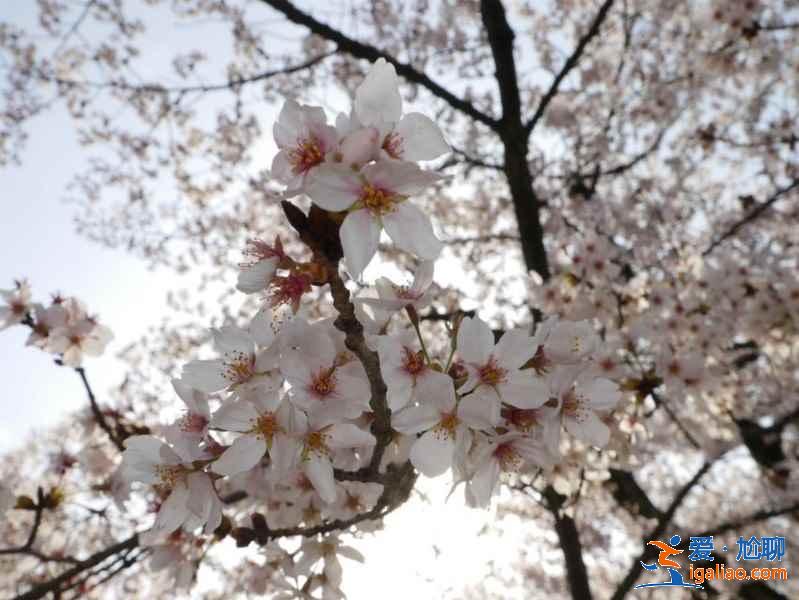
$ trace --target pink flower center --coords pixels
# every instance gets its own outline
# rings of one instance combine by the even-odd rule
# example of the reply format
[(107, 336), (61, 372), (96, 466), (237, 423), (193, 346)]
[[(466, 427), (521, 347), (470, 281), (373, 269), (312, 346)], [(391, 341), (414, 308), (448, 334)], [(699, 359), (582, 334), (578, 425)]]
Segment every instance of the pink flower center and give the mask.
[(324, 399), (335, 391), (337, 382), (334, 369), (326, 369), (313, 376), (310, 388), (313, 393), (318, 396), (320, 400)]
[(303, 453), (303, 459), (307, 460), (309, 454), (312, 453), (323, 456), (330, 456), (330, 451), (327, 445), (327, 441), (329, 436), (322, 431), (315, 431), (308, 434), (305, 439), (305, 445)]
[(409, 374), (415, 377), (421, 373), (427, 368), (421, 353), (412, 351), (408, 348), (404, 346), (403, 350), (404, 354), (402, 364), (404, 370)]
[(383, 215), (393, 211), (398, 200), (398, 196), (391, 191), (369, 184), (365, 184), (361, 190), (360, 203), (374, 215)]
[(222, 374), (224, 378), (234, 383), (242, 383), (250, 379), (254, 374), (254, 357), (246, 353), (239, 351), (234, 352), (225, 353), (224, 369)]
[(180, 421), (180, 427), (183, 432), (201, 433), (208, 424), (208, 420), (203, 415), (196, 413), (187, 413)]
[(400, 159), (404, 152), (402, 137), (398, 133), (391, 131), (385, 138), (383, 142), (382, 149), (391, 157), (395, 159)]
[(186, 472), (185, 468), (180, 465), (158, 465), (156, 468), (156, 473), (161, 481), (155, 487), (162, 487), (171, 490), (179, 482)]
[(276, 434), (284, 431), (283, 429), (277, 421), (276, 415), (273, 413), (266, 413), (258, 417), (252, 430), (252, 432), (263, 438), (267, 443), (271, 443), (271, 441)]
[(563, 398), (563, 403), (562, 408), (564, 415), (573, 418), (578, 418), (581, 413), (585, 403), (584, 399), (576, 394), (574, 390), (570, 390)]
[(460, 420), (455, 413), (443, 413), (441, 419), (434, 429), (434, 435), (440, 439), (454, 439), (456, 430), (460, 422)]
[(505, 381), (505, 379), (508, 371), (498, 366), (493, 356), (492, 356), (485, 365), (482, 366), (479, 370), (479, 376), (481, 383), (491, 386), (495, 386)]
[(275, 308), (284, 304), (290, 304), (295, 311), (299, 308), (299, 303), (303, 294), (311, 290), (311, 282), (309, 277), (304, 274), (296, 274), (292, 273), (286, 276), (275, 276), (270, 283), (270, 290), (269, 294), (271, 306)]
[(494, 457), (498, 460), (500, 467), (503, 471), (517, 471), (521, 466), (523, 461), (521, 456), (513, 447), (510, 443), (504, 443), (497, 446), (493, 453)]
[(300, 141), (295, 148), (288, 152), (288, 156), (294, 175), (306, 173), (312, 168), (323, 162), (324, 158), (324, 153), (320, 143), (314, 136), (305, 140)]

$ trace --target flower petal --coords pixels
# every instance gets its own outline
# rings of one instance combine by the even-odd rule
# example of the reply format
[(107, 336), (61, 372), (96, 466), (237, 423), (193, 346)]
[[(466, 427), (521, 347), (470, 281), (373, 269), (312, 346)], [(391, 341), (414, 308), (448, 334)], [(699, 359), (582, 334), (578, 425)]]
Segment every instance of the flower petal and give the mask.
[(254, 435), (246, 434), (237, 438), (229, 448), (211, 465), (211, 469), (218, 474), (230, 476), (247, 471), (257, 465), (264, 455), (267, 449), (266, 442), (261, 438)]
[(444, 473), (452, 464), (455, 447), (455, 441), (452, 436), (441, 435), (436, 429), (427, 432), (415, 442), (411, 449), (410, 459), (415, 468), (428, 477), (435, 477)]
[(321, 455), (311, 452), (303, 464), (303, 470), (306, 475), (317, 492), (324, 502), (329, 503), (335, 502), (337, 496), (333, 468), (327, 456)]
[(372, 259), (378, 248), (381, 228), (379, 224), (367, 210), (361, 209), (350, 213), (345, 219), (340, 228), (340, 239), (349, 270), (353, 277), (358, 278)]
[(386, 123), (396, 123), (400, 118), (402, 110), (402, 99), (399, 93), (399, 86), (396, 71), (393, 65), (380, 58), (373, 64), (364, 80), (355, 92), (354, 111), (361, 123), (368, 126), (380, 126)]
[(502, 401), (515, 407), (523, 409), (534, 409), (543, 405), (550, 397), (550, 391), (548, 383), (542, 378), (537, 377), (532, 369), (521, 371), (515, 371), (509, 374), (507, 380), (503, 383), (499, 384), (498, 389)]
[(428, 117), (420, 113), (413, 112), (405, 115), (401, 118), (395, 129), (395, 133), (401, 138), (402, 150), (401, 158), (410, 161), (421, 161), (435, 159), (450, 150), (438, 126)]
[(342, 211), (347, 209), (358, 200), (362, 184), (359, 174), (349, 167), (342, 164), (324, 163), (309, 172), (305, 190), (307, 195), (321, 208), (331, 211)]
[(443, 245), (435, 235), (429, 218), (419, 209), (407, 201), (395, 206), (395, 210), (382, 217), (383, 225), (387, 233), (398, 247), (402, 250), (413, 254), (423, 259), (433, 260), (438, 257), (442, 249)]
[(537, 348), (533, 339), (527, 332), (521, 329), (514, 329), (505, 332), (497, 343), (493, 353), (499, 365), (508, 370), (517, 370), (535, 355)]
[(489, 326), (478, 317), (468, 317), (462, 320), (458, 333), (457, 342), (457, 348), (458, 352), (464, 361), (480, 365), (486, 364), (494, 348), (494, 336)]

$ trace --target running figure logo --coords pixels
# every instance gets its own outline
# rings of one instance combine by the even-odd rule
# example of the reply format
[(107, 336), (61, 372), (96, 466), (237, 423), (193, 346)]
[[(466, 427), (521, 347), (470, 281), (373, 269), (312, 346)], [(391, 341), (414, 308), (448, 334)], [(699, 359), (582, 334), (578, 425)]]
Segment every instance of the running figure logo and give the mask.
[(642, 588), (665, 587), (678, 587), (698, 589), (702, 589), (702, 585), (685, 582), (681, 574), (676, 570), (680, 568), (680, 564), (670, 558), (683, 552), (675, 547), (680, 543), (681, 537), (675, 534), (670, 538), (668, 543), (657, 540), (648, 541), (647, 544), (661, 549), (659, 551), (657, 563), (648, 564), (643, 562), (640, 564), (648, 571), (655, 571), (662, 567), (666, 569), (670, 575), (670, 581), (665, 582), (642, 584), (636, 585), (634, 589)]

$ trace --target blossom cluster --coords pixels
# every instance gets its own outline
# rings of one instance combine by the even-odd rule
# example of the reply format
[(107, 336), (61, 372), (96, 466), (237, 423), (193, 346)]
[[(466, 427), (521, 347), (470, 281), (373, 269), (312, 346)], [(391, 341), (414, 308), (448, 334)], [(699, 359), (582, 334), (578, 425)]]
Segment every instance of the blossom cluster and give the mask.
[(17, 281), (14, 288), (0, 291), (0, 297), (6, 305), (0, 306), (0, 330), (16, 324), (25, 324), (32, 330), (25, 344), (37, 347), (49, 353), (57, 354), (64, 365), (74, 367), (81, 366), (84, 356), (100, 356), (114, 336), (109, 328), (99, 323), (96, 317), (89, 314), (85, 305), (78, 299), (55, 294), (48, 305), (33, 301), (31, 288), (26, 281)]
[[(447, 149), (439, 131), (429, 119), (413, 112), (402, 116), (394, 68), (378, 60), (357, 92), (352, 115), (339, 117), (335, 128), (326, 124), (323, 110), (287, 101), (274, 130), (280, 150), (272, 169), (292, 193), (305, 193), (321, 209), (341, 213), (340, 240), (349, 271), (357, 278), (374, 255), (383, 226), (397, 245), (421, 258), (411, 286), (397, 285), (383, 277), (376, 281), (376, 295), (361, 294), (351, 307), (365, 336), (362, 351), (376, 354), (380, 372), (368, 372), (362, 353), (350, 349), (346, 327), (330, 319), (311, 321), (300, 311), (303, 292), (339, 277), (328, 262), (300, 262), (288, 256), (278, 238), (273, 245), (250, 240), (244, 254), (254, 260), (241, 264), (237, 288), (246, 293), (266, 292), (270, 300), (244, 328), (230, 323), (212, 331), (215, 356), (188, 362), (172, 385), (185, 405), (185, 414), (163, 430), (164, 441), (150, 434), (127, 438), (121, 471), (124, 478), (151, 485), (157, 499), (155, 524), (143, 540), (162, 548), (158, 557), (180, 555), (185, 565), (184, 540), (202, 527), (206, 535), (223, 527), (221, 489), (239, 489), (266, 504), (265, 524), (273, 530), (364, 516), (382, 500), (388, 470), (406, 464), (429, 478), (451, 472), (455, 485), (463, 485), (468, 505), (488, 506), (503, 474), (548, 470), (558, 462), (562, 429), (589, 446), (603, 447), (609, 441), (612, 412), (622, 395), (616, 384), (602, 374), (596, 358), (601, 342), (591, 323), (549, 319), (539, 324), (534, 334), (522, 328), (495, 333), (483, 319), (458, 313), (449, 325), (445, 339), (425, 339), (419, 314), (433, 299), (434, 260), (440, 248), (427, 217), (407, 203), (407, 196), (437, 179), (408, 160), (435, 158)], [(323, 576), (318, 580), (330, 597), (339, 597), (338, 542), (330, 537), (306, 542), (290, 571), (315, 581), (309, 568), (323, 558)], [(380, 447), (372, 426), (382, 413), (389, 415), (390, 439)], [(276, 316), (275, 307), (288, 303), (297, 315), (282, 323)], [(374, 392), (376, 384), (385, 386), (385, 396)], [(178, 568), (174, 576), (184, 581), (187, 574)], [(404, 311), (409, 320), (391, 320)]]

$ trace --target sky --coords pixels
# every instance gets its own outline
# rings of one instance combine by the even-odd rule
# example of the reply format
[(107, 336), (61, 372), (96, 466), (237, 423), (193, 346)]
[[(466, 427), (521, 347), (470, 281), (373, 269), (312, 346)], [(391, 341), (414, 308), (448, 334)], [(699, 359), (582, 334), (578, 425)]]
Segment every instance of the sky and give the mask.
[[(28, 128), (29, 138), (20, 164), (0, 168), (0, 187), (5, 195), (4, 214), (0, 222), (0, 289), (12, 287), (14, 279), (28, 279), (35, 299), (46, 303), (53, 292), (79, 297), (116, 336), (102, 357), (87, 359), (86, 371), (101, 404), (109, 390), (124, 379), (124, 364), (113, 357), (120, 349), (137, 340), (144, 330), (158, 323), (164, 313), (166, 292), (182, 285), (173, 272), (148, 268), (144, 261), (123, 251), (108, 249), (75, 233), (74, 208), (63, 201), (69, 180), (84, 168), (87, 155), (77, 142), (72, 124), (64, 109), (56, 108), (35, 119)], [(486, 565), (499, 556), (495, 547), (475, 543), (477, 534), (494, 518), (493, 513), (463, 509), (462, 491), (447, 500), (448, 486), (440, 479), (419, 484), (430, 502), (413, 500), (388, 518), (385, 532), (353, 544), (368, 557), (367, 565), (345, 564), (345, 589), (354, 600), (372, 597), (377, 585), (384, 600), (439, 597), (446, 591), (480, 583), (487, 574)], [(0, 374), (4, 391), (0, 405), (0, 452), (23, 447), (27, 440), (67, 417), (70, 412), (87, 407), (87, 399), (80, 380), (71, 369), (55, 366), (52, 355), (24, 345), (29, 331), (20, 325), (0, 332)], [(0, 21), (30, 24), (35, 6), (33, 2), (0, 2)], [(169, 36), (156, 36), (164, 51)], [(169, 21), (157, 27), (172, 34)]]

